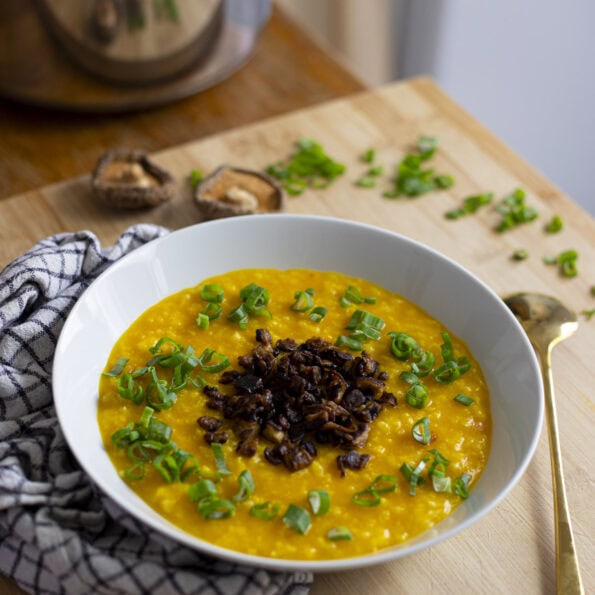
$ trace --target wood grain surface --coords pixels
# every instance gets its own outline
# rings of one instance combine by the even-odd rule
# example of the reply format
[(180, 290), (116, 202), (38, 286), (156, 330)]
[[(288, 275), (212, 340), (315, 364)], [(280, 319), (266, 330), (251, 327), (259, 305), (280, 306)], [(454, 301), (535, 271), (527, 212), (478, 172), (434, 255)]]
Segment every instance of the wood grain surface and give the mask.
[[(147, 212), (116, 212), (97, 205), (91, 196), (88, 175), (0, 201), (0, 265), (12, 259), (43, 237), (58, 232), (89, 228), (107, 245), (129, 225), (145, 221), (178, 228), (201, 221), (192, 201), (186, 175), (195, 167), (207, 173), (222, 163), (258, 169), (289, 154), (296, 139), (307, 135), (320, 141), (331, 156), (347, 164), (347, 173), (325, 190), (313, 191), (288, 199), (287, 212), (319, 214), (360, 221), (396, 231), (431, 246), (468, 268), (500, 295), (521, 291), (536, 291), (554, 295), (578, 311), (595, 307), (589, 288), (595, 284), (595, 221), (426, 79), (417, 79), (340, 99), (159, 152), (154, 160), (172, 171), (179, 183), (179, 193), (172, 202)], [(529, 469), (507, 498), (483, 519), (450, 540), (405, 559), (367, 569), (315, 576), (313, 594), (476, 593), (555, 593), (553, 510), (547, 435), (544, 431)], [(595, 590), (593, 483), (590, 471), (590, 450), (593, 438), (595, 321), (581, 315), (578, 333), (556, 349), (553, 356), (561, 439), (569, 502), (586, 592)], [(376, 147), (377, 159), (390, 172), (420, 134), (437, 135), (441, 144), (433, 163), (438, 171), (455, 175), (455, 187), (414, 199), (391, 200), (381, 197), (381, 189), (358, 189), (353, 183), (366, 168), (357, 158), (368, 147)], [(492, 230), (499, 217), (492, 206), (457, 221), (446, 220), (443, 213), (460, 205), (464, 196), (492, 190), (498, 199), (519, 186), (527, 191), (527, 203), (539, 209), (539, 220), (500, 235)], [(555, 267), (546, 266), (541, 258), (571, 248), (579, 250), (579, 275), (571, 280), (560, 277)], [(561, 214), (566, 225), (560, 234), (545, 234), (543, 225), (555, 214)], [(517, 248), (527, 248), (531, 255), (527, 261), (513, 262), (510, 254)]]
[[(0, 98), (0, 199), (91, 171), (95, 163), (104, 152), (115, 147), (124, 146), (152, 152), (210, 135), (235, 127), (339, 97), (364, 89), (364, 85), (332, 56), (327, 49), (322, 49), (279, 10), (274, 9), (270, 20), (264, 29), (253, 55), (245, 66), (225, 81), (208, 90), (163, 107), (126, 114), (75, 114), (16, 104)], [(87, 96), (102, 91), (73, 73), (69, 78), (68, 92), (76, 96)]]

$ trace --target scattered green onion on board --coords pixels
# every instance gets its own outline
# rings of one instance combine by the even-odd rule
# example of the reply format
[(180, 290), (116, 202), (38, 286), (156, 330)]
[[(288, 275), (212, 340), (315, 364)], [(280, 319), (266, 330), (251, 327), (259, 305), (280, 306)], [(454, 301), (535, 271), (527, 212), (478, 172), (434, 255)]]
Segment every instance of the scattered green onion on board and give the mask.
[(526, 194), (524, 190), (517, 188), (509, 195), (502, 199), (496, 207), (501, 216), (501, 220), (495, 228), (497, 232), (501, 233), (514, 228), (524, 223), (530, 222), (534, 220), (538, 217), (538, 212), (533, 207), (527, 206), (525, 202)]
[(280, 181), (288, 194), (294, 196), (302, 194), (308, 187), (315, 188), (324, 188), (338, 177), (343, 174), (346, 168), (344, 164), (337, 162), (328, 155), (320, 144), (311, 139), (305, 138), (296, 141), (296, 151), (286, 162), (281, 161), (269, 165), (266, 169), (266, 173)]
[(516, 249), (512, 254), (512, 259), (516, 261), (520, 261), (525, 260), (529, 257), (529, 252), (525, 249)]
[(203, 179), (203, 175), (201, 171), (197, 169), (192, 169), (189, 175), (189, 178), (190, 184), (192, 188), (196, 188), (202, 180)]
[(563, 221), (559, 215), (554, 215), (550, 221), (549, 221), (545, 227), (545, 231), (552, 234), (560, 232), (563, 228)]
[(454, 220), (467, 215), (475, 213), (480, 207), (490, 204), (493, 199), (493, 193), (472, 195), (467, 197), (463, 200), (463, 205), (460, 207), (446, 212), (445, 216), (449, 219)]

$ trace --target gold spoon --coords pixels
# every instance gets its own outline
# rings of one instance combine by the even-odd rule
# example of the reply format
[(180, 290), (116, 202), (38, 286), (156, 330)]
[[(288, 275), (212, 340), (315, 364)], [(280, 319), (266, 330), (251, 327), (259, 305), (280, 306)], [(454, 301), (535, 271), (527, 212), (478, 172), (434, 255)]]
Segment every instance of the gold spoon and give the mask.
[(548, 428), (553, 481), (553, 488), (555, 515), (556, 569), (557, 591), (558, 595), (567, 595), (584, 594), (576, 555), (566, 494), (565, 490), (555, 402), (551, 361), (551, 351), (555, 345), (571, 336), (578, 327), (577, 316), (556, 299), (544, 295), (528, 293), (521, 293), (504, 298), (505, 303), (515, 315), (525, 330), (540, 359), (544, 386), (546, 417)]

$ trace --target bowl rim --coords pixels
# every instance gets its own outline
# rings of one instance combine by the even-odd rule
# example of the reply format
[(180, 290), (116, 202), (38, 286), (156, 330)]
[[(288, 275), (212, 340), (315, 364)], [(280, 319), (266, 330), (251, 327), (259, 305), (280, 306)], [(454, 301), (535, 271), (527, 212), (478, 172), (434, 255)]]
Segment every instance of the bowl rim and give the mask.
[(238, 225), (251, 221), (278, 223), (283, 220), (339, 225), (394, 237), (436, 257), (454, 267), (499, 301), (500, 297), (482, 280), (450, 257), (419, 241), (388, 229), (339, 217), (282, 213), (246, 215), (241, 217), (219, 219), (196, 224), (182, 228), (150, 241), (125, 255), (102, 272), (79, 297), (69, 313), (58, 338), (52, 369), (52, 385), (57, 416), (68, 446), (79, 464), (95, 485), (122, 509), (154, 530), (205, 555), (211, 555), (230, 562), (277, 571), (307, 571), (326, 572), (348, 570), (370, 566), (406, 557), (440, 543), (456, 535), (481, 519), (502, 502), (516, 485), (526, 470), (534, 455), (541, 433), (544, 414), (543, 384), (537, 357), (520, 323), (502, 302), (505, 311), (532, 355), (530, 362), (531, 371), (538, 384), (540, 394), (537, 403), (537, 415), (528, 447), (507, 483), (488, 504), (473, 512), (467, 518), (437, 535), (422, 539), (425, 534), (440, 524), (436, 525), (409, 541), (364, 555), (326, 560), (301, 560), (277, 558), (248, 554), (218, 546), (186, 532), (155, 512), (162, 522), (139, 513), (129, 501), (121, 501), (94, 470), (82, 462), (77, 453), (80, 446), (68, 427), (64, 423), (63, 400), (54, 397), (59, 392), (58, 369), (61, 364), (61, 357), (69, 326), (84, 303), (83, 298), (96, 284), (127, 264), (129, 260), (143, 258), (144, 254), (170, 242), (177, 242), (184, 236), (206, 227)]

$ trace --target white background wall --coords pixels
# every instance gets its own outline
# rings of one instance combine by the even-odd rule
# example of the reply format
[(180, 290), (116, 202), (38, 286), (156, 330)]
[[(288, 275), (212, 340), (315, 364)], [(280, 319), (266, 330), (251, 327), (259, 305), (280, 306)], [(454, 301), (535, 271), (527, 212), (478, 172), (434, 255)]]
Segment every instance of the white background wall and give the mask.
[(491, 1), (451, 0), (408, 0), (404, 15), (406, 26), (401, 48), (400, 76), (429, 73), (450, 95), (574, 199), (595, 216), (595, 0), (503, 0)]
[(458, 102), (594, 216), (595, 212), (595, 41), (595, 0), (408, 0), (276, 0), (304, 25), (313, 29), (337, 49), (352, 68), (367, 84), (376, 85), (398, 78), (424, 74), (429, 75)]

